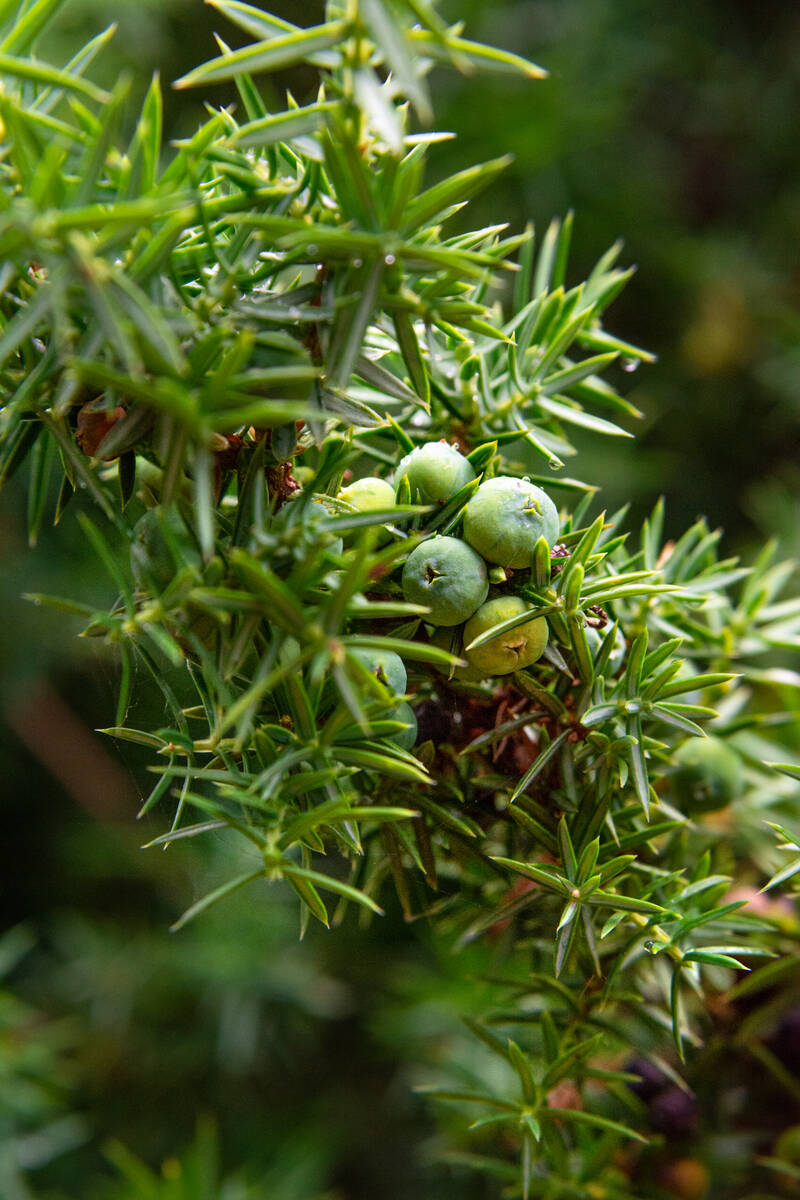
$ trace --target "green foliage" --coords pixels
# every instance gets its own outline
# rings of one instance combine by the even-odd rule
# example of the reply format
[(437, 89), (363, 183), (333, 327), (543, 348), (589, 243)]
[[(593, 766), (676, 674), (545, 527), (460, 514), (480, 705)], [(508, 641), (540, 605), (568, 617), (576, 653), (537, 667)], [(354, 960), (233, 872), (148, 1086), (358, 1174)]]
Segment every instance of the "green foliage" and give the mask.
[(256, 1200), (265, 1194), (265, 1189), (279, 1200), (307, 1200), (316, 1172), (316, 1165), (301, 1135), (293, 1146), (288, 1146), (280, 1161), (257, 1180), (247, 1180), (242, 1173), (223, 1178), (216, 1130), (209, 1118), (199, 1120), (195, 1139), (180, 1158), (174, 1157), (165, 1160), (158, 1172), (152, 1170), (121, 1144), (114, 1143), (107, 1148), (106, 1156), (116, 1171), (119, 1179), (106, 1190), (107, 1200)]
[[(82, 490), (99, 507), (105, 527), (79, 513), (114, 593), (106, 608), (37, 596), (86, 619), (85, 633), (118, 649), (123, 673), (111, 735), (149, 749), (156, 779), (141, 812), (171, 800), (173, 819), (156, 846), (224, 834), (241, 846), (242, 870), (190, 905), (175, 930), (250, 884), (285, 884), (297, 895), (301, 928), (383, 913), (389, 876), (407, 920), (423, 918), (445, 946), (506, 936), (508, 963), (528, 962), (538, 1002), (504, 1009), (504, 987), (470, 1031), (499, 1064), (465, 1086), (435, 1086), (437, 1099), (479, 1109), (474, 1129), (495, 1129), (495, 1141), (470, 1163), (535, 1195), (582, 1195), (588, 1178), (632, 1196), (616, 1152), (648, 1133), (621, 1064), (634, 1045), (683, 1062), (702, 1039), (708, 997), (767, 957), (783, 962), (787, 938), (728, 894), (741, 865), (772, 889), (796, 875), (797, 864), (779, 866), (766, 818), (797, 819), (797, 767), (771, 767), (797, 746), (797, 683), (768, 656), (796, 646), (800, 601), (787, 591), (794, 571), (767, 547), (751, 569), (718, 555), (719, 535), (700, 520), (675, 542), (664, 540), (661, 501), (631, 539), (622, 513), (594, 515), (594, 485), (562, 474), (574, 430), (625, 438), (638, 411), (604, 377), (615, 363), (651, 357), (603, 328), (603, 314), (630, 277), (613, 246), (581, 284), (567, 285), (571, 219), (553, 221), (541, 240), (497, 226), (452, 233), (459, 209), (505, 167), (503, 158), (425, 186), (422, 175), (442, 136), (431, 131), (427, 75), (434, 64), (542, 75), (535, 65), (466, 40), (422, 0), (329, 2), (323, 23), (305, 30), (233, 0), (213, 3), (255, 42), (201, 65), (177, 82), (183, 89), (234, 80), (242, 106), (212, 112), (199, 131), (170, 150), (161, 145), (162, 99), (156, 79), (128, 138), (124, 82), (107, 94), (84, 78), (101, 37), (62, 70), (26, 56), (48, 5), (7, 12), (0, 67), (9, 82), (3, 94), (0, 481), (28, 462), (30, 540)], [(403, 566), (433, 534), (462, 535), (491, 561), (491, 620), (438, 636), (402, 587)], [(499, 476), (535, 499), (540, 518), (521, 553), (497, 557), (470, 533), (470, 516)], [(679, 748), (711, 730), (737, 780), (723, 795), (726, 826), (686, 801)], [(299, 63), (319, 70), (317, 99), (268, 112), (257, 77)], [(457, 478), (422, 482), (410, 468), (439, 438), (459, 445)], [(129, 723), (135, 675), (161, 698), (166, 724), (141, 730)], [(184, 1175), (164, 1184), (126, 1157), (132, 1195), (195, 1196)], [(358, 503), (344, 483), (392, 475), (396, 502)], [(494, 666), (493, 639), (532, 639), (539, 653)], [(109, 526), (130, 546), (130, 563), (111, 548)], [(505, 527), (522, 513), (490, 512)], [(794, 835), (772, 822), (793, 852)]]
[(27, 1172), (41, 1167), (85, 1141), (89, 1132), (86, 1122), (77, 1114), (68, 1110), (76, 1074), (69, 1059), (77, 1040), (77, 1029), (71, 1021), (47, 1021), (44, 1015), (22, 1001), (7, 985), (7, 978), (30, 951), (34, 940), (27, 928), (16, 926), (6, 931), (0, 939), (0, 976), (4, 980), (0, 992), (0, 1174), (0, 1185), (5, 1196), (25, 1200), (29, 1194), (25, 1182)]

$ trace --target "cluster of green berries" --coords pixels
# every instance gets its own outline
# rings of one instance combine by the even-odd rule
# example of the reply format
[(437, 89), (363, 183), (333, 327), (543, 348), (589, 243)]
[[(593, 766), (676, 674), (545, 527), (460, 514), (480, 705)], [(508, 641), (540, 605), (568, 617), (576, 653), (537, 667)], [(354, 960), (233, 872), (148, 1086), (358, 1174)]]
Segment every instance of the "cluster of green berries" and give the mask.
[[(536, 544), (542, 536), (551, 547), (558, 540), (559, 518), (554, 504), (544, 491), (525, 479), (503, 476), (483, 481), (466, 504), (461, 536), (435, 536), (417, 546), (407, 558), (401, 579), (405, 600), (427, 607), (426, 623), (438, 630), (463, 626), (463, 644), (467, 646), (480, 635), (524, 612), (527, 606), (517, 595), (503, 594), (488, 600), (491, 568), (517, 570), (531, 567)], [(374, 478), (360, 479), (340, 491), (339, 498), (361, 511), (378, 511), (393, 505), (397, 489), (406, 488), (412, 498), (426, 504), (443, 504), (477, 477), (471, 462), (453, 446), (444, 441), (422, 444), (400, 460), (395, 476), (395, 490), (385, 481)], [(547, 646), (548, 626), (541, 617), (522, 624), (467, 653), (469, 677), (476, 678), (509, 673), (535, 663)]]
[[(558, 539), (559, 521), (556, 507), (544, 491), (527, 480), (502, 475), (481, 482), (465, 505), (461, 536), (436, 535), (422, 542), (409, 554), (402, 571), (402, 589), (406, 601), (424, 606), (433, 642), (448, 650), (459, 647), (468, 664), (454, 670), (455, 677), (469, 682), (506, 674), (533, 664), (546, 651), (549, 627), (545, 618), (533, 618), (470, 649), (480, 636), (526, 612), (529, 604), (511, 591), (501, 591), (489, 599), (490, 582), (503, 579), (505, 572), (531, 568), (537, 542), (543, 537), (551, 549)], [(374, 476), (355, 480), (339, 490), (337, 499), (359, 512), (388, 512), (395, 506), (397, 489), (426, 504), (442, 505), (477, 477), (472, 464), (454, 446), (442, 441), (423, 444), (406, 455), (397, 466), (395, 485)], [(743, 792), (740, 758), (727, 743), (713, 736), (687, 738), (676, 750), (670, 788), (683, 811), (694, 817), (726, 807)], [(204, 578), (222, 565), (218, 559), (203, 567), (199, 550), (178, 512), (149, 511), (136, 524), (131, 546), (131, 566), (136, 590), (145, 595), (164, 592), (175, 577), (179, 562), (203, 572)], [(385, 716), (404, 727), (390, 737), (402, 749), (411, 749), (417, 740), (417, 720), (407, 700), (407, 671), (396, 652), (358, 648), (349, 653), (379, 682), (395, 703)], [(186, 602), (190, 630), (206, 644), (215, 629), (207, 614)], [(617, 626), (604, 672), (613, 676), (621, 669), (626, 650), (625, 638)], [(587, 624), (585, 632), (591, 654), (596, 657), (610, 631)], [(378, 539), (384, 543), (392, 535), (382, 527)]]
[[(494, 567), (516, 570), (531, 567), (536, 544), (543, 536), (551, 547), (557, 540), (559, 523), (556, 507), (543, 490), (526, 480), (502, 475), (482, 482), (465, 507), (461, 537), (437, 536), (417, 546), (408, 557), (401, 577), (405, 599), (428, 607), (427, 623), (440, 629), (462, 626), (464, 647), (493, 628), (523, 613), (528, 607), (520, 597), (509, 593), (489, 599), (489, 570)], [(444, 501), (476, 476), (470, 462), (453, 447), (441, 442), (424, 444), (405, 457), (398, 468), (398, 477), (407, 479), (411, 490), (430, 502)], [(506, 674), (534, 663), (547, 646), (548, 628), (545, 619), (537, 617), (466, 652), (471, 677)]]

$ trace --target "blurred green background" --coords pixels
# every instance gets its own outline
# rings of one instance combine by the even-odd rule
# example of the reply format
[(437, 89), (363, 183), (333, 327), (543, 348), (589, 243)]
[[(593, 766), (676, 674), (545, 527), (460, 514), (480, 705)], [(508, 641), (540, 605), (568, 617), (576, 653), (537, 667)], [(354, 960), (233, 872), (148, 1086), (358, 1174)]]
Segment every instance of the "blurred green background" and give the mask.
[[(7, 936), (0, 944), (0, 1196), (126, 1200), (271, 1197), (281, 1200), (491, 1196), (497, 1191), (452, 1167), (431, 1165), (439, 1148), (428, 1110), (410, 1089), (419, 1076), (410, 1058), (433, 1061), (449, 1052), (457, 1016), (481, 1005), (479, 990), (458, 980), (472, 964), (439, 959), (419, 928), (407, 929), (396, 912), (364, 929), (352, 923), (332, 934), (314, 928), (299, 946), (294, 902), (276, 889), (256, 889), (173, 937), (167, 926), (210, 881), (231, 869), (225, 845), (140, 851), (164, 827), (158, 813), (136, 825), (137, 799), (147, 784), (140, 757), (87, 731), (110, 723), (117, 670), (102, 648), (76, 639), (67, 619), (20, 601), (25, 590), (107, 599), (110, 593), (71, 514), (30, 553), (24, 543), (24, 493), (19, 485), (0, 497), (0, 593), (6, 618), (0, 648), (0, 801), (5, 835), (0, 844)], [(800, 10), (780, 0), (696, 0), (688, 6), (657, 0), (463, 0), (442, 6), (449, 19), (465, 19), (468, 35), (529, 55), (551, 71), (542, 84), (441, 72), (433, 77), (438, 126), (459, 133), (432, 155), (432, 177), (511, 150), (516, 159), (502, 180), (469, 207), (471, 224), (507, 219), (513, 230), (576, 210), (571, 283), (619, 236), (639, 272), (609, 313), (611, 330), (656, 352), (659, 362), (621, 379), (644, 415), (635, 442), (588, 440), (581, 475), (602, 485), (609, 509), (630, 501), (635, 519), (666, 493), (670, 532), (677, 533), (700, 512), (725, 528), (728, 548), (749, 552), (775, 534), (786, 553), (800, 554), (798, 424), (800, 413), (800, 164), (796, 100), (800, 71)], [(129, 71), (140, 96), (155, 69), (166, 83), (214, 52), (214, 28), (235, 46), (241, 39), (201, 0), (69, 0), (41, 51), (58, 61), (113, 19), (120, 27), (101, 67), (102, 83)], [(204, 96), (167, 93), (167, 132), (174, 138), (194, 129)], [(303, 24), (320, 15), (317, 3), (283, 0), (270, 8)], [(315, 85), (311, 72), (287, 79), (301, 102)], [(232, 100), (222, 87), (208, 97), (216, 104)]]

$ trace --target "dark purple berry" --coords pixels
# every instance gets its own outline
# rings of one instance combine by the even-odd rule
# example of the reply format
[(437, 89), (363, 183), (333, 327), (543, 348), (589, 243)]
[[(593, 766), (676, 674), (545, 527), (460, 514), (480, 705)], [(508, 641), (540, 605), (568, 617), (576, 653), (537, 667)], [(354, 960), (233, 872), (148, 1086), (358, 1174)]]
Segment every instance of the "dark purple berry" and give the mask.
[(626, 1072), (640, 1076), (640, 1082), (628, 1084), (629, 1090), (645, 1102), (650, 1100), (668, 1085), (668, 1078), (662, 1070), (650, 1060), (641, 1056), (635, 1056), (627, 1061), (624, 1068)]
[(676, 1086), (672, 1086), (658, 1093), (650, 1102), (650, 1116), (652, 1128), (669, 1139), (677, 1139), (690, 1133), (695, 1129), (698, 1119), (698, 1102), (693, 1095)]

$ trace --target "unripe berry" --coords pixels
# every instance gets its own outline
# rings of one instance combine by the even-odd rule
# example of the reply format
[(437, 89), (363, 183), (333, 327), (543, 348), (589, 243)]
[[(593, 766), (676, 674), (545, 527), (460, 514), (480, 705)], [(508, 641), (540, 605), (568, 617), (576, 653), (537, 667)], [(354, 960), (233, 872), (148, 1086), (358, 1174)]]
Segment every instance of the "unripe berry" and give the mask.
[[(393, 508), (395, 504), (395, 493), (393, 487), (387, 481), (374, 477), (366, 477), (354, 481), (339, 491), (337, 498), (351, 506), (357, 511), (363, 513), (380, 511)], [(380, 526), (377, 539), (378, 544), (385, 544), (391, 537), (385, 526)]]
[[(486, 677), (487, 672), (471, 664), (451, 668), (446, 665), (437, 663), (434, 668), (446, 678), (467, 682), (479, 682)], [(453, 649), (453, 627), (437, 627), (431, 635), (431, 642), (435, 645), (464, 659), (467, 657), (460, 648), (460, 642), (456, 644), (456, 649)]]
[(386, 480), (369, 476), (354, 481), (340, 490), (337, 498), (347, 503), (360, 512), (380, 511), (393, 508), (395, 501), (395, 493), (393, 487)]
[(406, 561), (402, 576), (403, 593), (407, 601), (427, 606), (430, 610), (428, 623), (438, 626), (453, 626), (461, 623), (474, 613), (485, 600), (488, 593), (488, 583), (486, 567), (482, 559), (465, 542), (453, 537), (436, 537), (417, 546)]
[(543, 490), (526, 480), (507, 476), (500, 476), (482, 483), (466, 507), (463, 530), (464, 539), (486, 560), (508, 568), (523, 569), (532, 566), (535, 544), (543, 536), (551, 547), (557, 540), (559, 528), (558, 513), (552, 501)]
[(679, 807), (689, 815), (697, 815), (718, 810), (727, 806), (741, 794), (743, 787), (740, 761), (734, 750), (719, 738), (711, 735), (704, 737), (691, 737), (679, 745), (674, 754), (676, 769), (672, 777), (672, 781)]
[(417, 721), (413, 708), (403, 700), (388, 716), (392, 719), (405, 722), (409, 727), (390, 736), (390, 740), (404, 750), (410, 750), (414, 745), (417, 739), (418, 728)]
[(426, 443), (414, 449), (399, 462), (395, 477), (395, 488), (399, 486), (403, 478), (407, 478), (412, 497), (418, 492), (422, 503), (429, 504), (446, 501), (463, 486), (475, 478), (475, 472), (469, 461), (453, 446), (444, 441)]
[(349, 654), (358, 661), (386, 687), (394, 695), (404, 695), (407, 687), (407, 674), (402, 659), (395, 653), (391, 651), (357, 647), (348, 649)]
[[(505, 674), (524, 668), (539, 659), (546, 647), (548, 639), (548, 627), (545, 618), (534, 618), (505, 633), (497, 636), (473, 650), (467, 651), (466, 656), (471, 665), (489, 675)], [(526, 611), (528, 605), (518, 596), (502, 596), (488, 602), (481, 607), (466, 624), (464, 632), (464, 647), (468, 646), (474, 640), (489, 629)]]
[(134, 527), (134, 539), (131, 545), (130, 560), (135, 585), (138, 590), (148, 592), (152, 591), (163, 592), (180, 569), (165, 537), (162, 522), (173, 536), (181, 557), (192, 564), (199, 564), (200, 558), (198, 551), (177, 511), (173, 510), (159, 512), (155, 509), (150, 509), (142, 516)]

